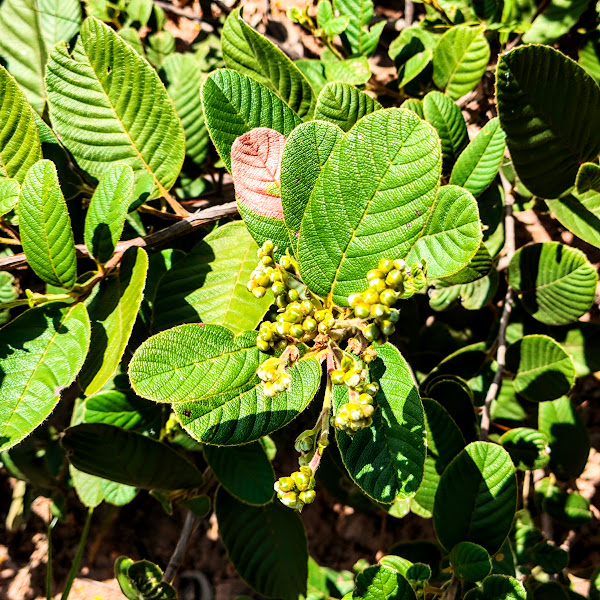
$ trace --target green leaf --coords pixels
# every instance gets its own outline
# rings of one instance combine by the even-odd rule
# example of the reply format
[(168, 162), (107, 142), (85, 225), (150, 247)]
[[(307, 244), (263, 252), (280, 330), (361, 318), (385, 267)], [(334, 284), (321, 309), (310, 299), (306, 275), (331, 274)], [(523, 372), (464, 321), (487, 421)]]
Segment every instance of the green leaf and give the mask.
[(468, 93), (476, 86), (486, 69), (490, 56), (490, 49), (486, 39), (484, 27), (472, 27), (465, 25), (458, 25), (451, 28), (442, 35), (435, 49), (433, 59), (434, 70), (433, 77), (434, 83), (451, 98), (456, 100)]
[(526, 600), (528, 596), (523, 584), (513, 577), (502, 575), (490, 575), (483, 580), (481, 589), (472, 590), (465, 595), (465, 600), (497, 600), (501, 598), (503, 600)]
[(22, 185), (19, 202), (19, 217), (21, 240), (29, 265), (39, 277), (49, 284), (70, 289), (76, 284), (76, 257), (74, 240), (68, 210), (60, 188), (57, 172), (53, 163), (48, 160), (39, 160), (28, 172)]
[(439, 280), (438, 283), (447, 286), (461, 285), (471, 283), (480, 279), (488, 275), (493, 267), (493, 261), (485, 245), (482, 243), (470, 263), (453, 275)]
[(257, 127), (268, 127), (288, 136), (294, 128), (302, 122), (299, 116), (293, 111), (277, 96), (266, 87), (248, 76), (228, 69), (221, 69), (209, 74), (202, 88), (202, 100), (207, 128), (217, 150), (229, 170), (231, 166), (230, 152), (235, 139)]
[(577, 322), (571, 326), (560, 328), (553, 328), (551, 332), (552, 337), (558, 341), (571, 358), (574, 364), (577, 377), (583, 377), (600, 370), (600, 324), (589, 322)]
[[(380, 502), (391, 503), (397, 498), (407, 498), (414, 495), (421, 484), (426, 453), (426, 435), (423, 409), (412, 374), (405, 360), (397, 349), (390, 344), (377, 346), (378, 359), (370, 366), (371, 378), (381, 386), (375, 401), (376, 408), (373, 418), (373, 425), (350, 436), (341, 430), (336, 430), (336, 438), (344, 464), (352, 478), (368, 496)], [(335, 386), (334, 391), (335, 411), (349, 399), (346, 386)]]
[(19, 182), (13, 179), (8, 179), (0, 178), (0, 218), (12, 210), (17, 206), (20, 192), (20, 187)]
[(452, 170), (450, 183), (463, 187), (477, 197), (492, 183), (497, 174), (504, 155), (506, 145), (505, 136), (497, 118), (493, 118), (483, 127), (475, 138), (464, 150), (458, 158)]
[(10, 448), (27, 436), (47, 418), (59, 400), (61, 392), (73, 382), (84, 361), (89, 346), (90, 332), (89, 317), (83, 304), (68, 305), (53, 303), (26, 311), (0, 330), (0, 368), (4, 374), (0, 382), (0, 397), (4, 400), (0, 404), (0, 451)]
[(569, 398), (564, 396), (551, 402), (545, 402), (539, 405), (538, 426), (539, 430), (546, 434), (549, 440), (550, 454), (550, 469), (561, 480), (566, 481), (577, 478), (585, 468), (590, 450), (590, 440), (588, 431), (579, 413), (573, 406)]
[(119, 427), (123, 429), (145, 432), (154, 427), (160, 427), (161, 415), (160, 407), (129, 392), (124, 392), (116, 390), (109, 390), (87, 398), (84, 405), (84, 414), (83, 421), (87, 423), (102, 423)]
[(425, 412), (425, 429), (427, 433), (427, 455), (424, 468), (424, 475), (422, 483), (413, 499), (430, 517), (433, 512), (435, 495), (442, 474), (446, 467), (465, 446), (463, 435), (455, 422), (443, 406), (431, 399), (424, 398), (422, 402)]
[(289, 389), (271, 398), (265, 397), (256, 370), (268, 356), (256, 349), (256, 332), (246, 332), (236, 336), (224, 327), (216, 325), (183, 325), (151, 337), (138, 348), (130, 364), (129, 373), (134, 390), (140, 395), (158, 402), (175, 402), (174, 410), (185, 429), (198, 441), (220, 445), (236, 445), (253, 441), (285, 425), (302, 411), (315, 394), (320, 382), (320, 365), (316, 359), (300, 359), (288, 370), (292, 381)]
[(441, 311), (450, 307), (455, 301), (459, 301), (461, 307), (467, 310), (479, 310), (493, 301), (498, 287), (498, 272), (494, 267), (488, 275), (473, 282), (446, 287), (443, 279), (436, 282), (436, 288), (430, 296), (430, 306), (437, 311)]
[(342, 33), (349, 24), (350, 18), (346, 16), (335, 17), (333, 12), (332, 3), (328, 0), (320, 0), (317, 6), (317, 24), (323, 31), (327, 37), (331, 38)]
[(96, 18), (90, 16), (84, 23), (72, 54), (65, 44), (58, 45), (51, 54), (48, 64), (47, 81), (51, 120), (56, 131), (81, 168), (96, 178), (100, 178), (112, 162), (120, 162), (133, 167), (136, 180), (148, 173), (153, 177), (154, 186), (150, 198), (165, 196), (179, 175), (185, 152), (184, 133), (174, 107), (155, 70), (130, 46), (111, 29)]
[[(0, 118), (3, 124), (0, 130), (0, 178), (13, 178), (19, 183), (23, 183), (27, 172), (38, 160), (42, 158), (40, 141), (32, 110), (15, 80), (4, 67), (0, 66)], [(0, 8), (0, 15), (6, 4), (5, 2)]]
[[(9, 302), (18, 298), (19, 292), (16, 286), (16, 280), (11, 274), (6, 271), (0, 271), (0, 303)], [(4, 310), (0, 312), (0, 325), (4, 325), (10, 318), (10, 310)]]
[[(441, 161), (439, 142), (435, 130), (410, 111), (402, 109), (379, 110), (364, 117), (336, 146), (321, 172), (308, 204), (301, 228), (298, 250), (300, 272), (307, 286), (318, 295), (330, 297), (336, 304), (346, 305), (349, 293), (362, 291), (366, 288), (365, 274), (383, 257), (405, 258), (409, 264), (427, 259), (428, 276), (433, 278), (447, 276), (463, 267), (476, 252), (481, 236), (476, 204), (470, 193), (455, 187), (446, 187), (438, 192)], [(384, 133), (390, 129), (398, 134), (388, 138)]]
[(579, 57), (578, 61), (579, 65), (585, 69), (588, 73), (597, 83), (600, 82), (600, 35), (596, 32), (592, 32), (592, 35), (588, 37), (585, 42), (581, 47), (579, 51)]
[(235, 333), (255, 329), (263, 317), (273, 300), (270, 290), (262, 299), (257, 299), (245, 288), (252, 271), (256, 266), (258, 248), (243, 222), (237, 221), (221, 226), (214, 230), (195, 246), (186, 257), (176, 263), (159, 281), (153, 306), (153, 329), (159, 331), (184, 323), (201, 321), (207, 323), (227, 326)]
[(576, 23), (589, 4), (588, 0), (552, 0), (538, 16), (534, 20), (531, 27), (523, 36), (523, 42), (527, 44), (546, 44), (551, 45), (559, 38), (568, 32)]
[(450, 562), (454, 570), (454, 574), (458, 577), (467, 581), (472, 582), (481, 581), (490, 574), (492, 566), (490, 557), (487, 551), (482, 547), (476, 544), (469, 542), (460, 542), (454, 546), (450, 552), (449, 557)]
[(259, 441), (241, 446), (224, 447), (204, 446), (204, 454), (209, 465), (218, 480), (229, 493), (237, 499), (245, 503), (255, 505), (264, 505), (272, 500), (274, 492), (275, 475), (272, 465)]
[(234, 9), (226, 19), (221, 38), (223, 57), (227, 67), (250, 77), (268, 88), (293, 111), (301, 118), (310, 118), (313, 112), (316, 98), (310, 84), (304, 75), (290, 59), (270, 41), (258, 33), (243, 21), (241, 9)]
[(125, 252), (121, 261), (118, 275), (103, 280), (87, 302), (91, 323), (91, 350), (79, 376), (80, 383), (86, 394), (91, 395), (99, 391), (102, 387), (117, 370), (133, 328), (142, 299), (148, 265), (148, 256), (142, 248), (132, 247)]
[(514, 381), (515, 391), (529, 400), (537, 402), (552, 400), (568, 393), (574, 382), (575, 370), (572, 360), (562, 347), (550, 337), (542, 335), (529, 335), (508, 347), (507, 356), (507, 369), (516, 374)]
[(176, 600), (177, 596), (175, 589), (168, 582), (162, 581), (163, 573), (159, 567), (150, 561), (144, 560), (135, 562), (131, 559), (121, 555), (115, 562), (115, 576), (123, 593), (128, 600), (146, 600), (150, 598), (153, 600)]
[(484, 442), (472, 442), (450, 464), (443, 473), (436, 495), (434, 510), (434, 525), (438, 539), (446, 549), (452, 549), (458, 542), (465, 541), (476, 543), (483, 547), (491, 554), (497, 552), (503, 544), (510, 530), (515, 512), (517, 500), (517, 483), (514, 468), (509, 455), (503, 448), (495, 444)]
[(549, 453), (548, 439), (546, 435), (540, 431), (524, 427), (520, 427), (509, 430), (500, 437), (499, 442), (509, 453), (516, 467), (521, 470), (532, 470), (544, 468), (548, 463), (550, 458)]
[(596, 247), (600, 247), (600, 193), (591, 190), (583, 194), (568, 194), (558, 199), (545, 200), (552, 214), (561, 224), (578, 237), (583, 240)]
[(215, 509), (220, 535), (229, 556), (236, 570), (247, 583), (262, 595), (290, 600), (297, 600), (299, 594), (306, 594), (308, 572), (308, 553), (306, 536), (302, 522), (298, 515), (277, 502), (260, 507), (253, 507), (238, 501), (227, 493), (224, 488), (219, 488), (215, 501)]
[(281, 161), (281, 199), (285, 221), (292, 247), (296, 252), (299, 232), (306, 207), (324, 164), (326, 163), (335, 146), (343, 136), (342, 130), (334, 124), (316, 120), (304, 123), (296, 128), (290, 135), (285, 145)]
[(333, 123), (346, 132), (364, 116), (382, 108), (380, 104), (370, 96), (350, 84), (335, 82), (326, 85), (318, 96), (315, 114), (315, 118)]
[(337, 82), (352, 85), (363, 85), (367, 83), (371, 77), (371, 70), (367, 58), (363, 56), (358, 57), (353, 57), (343, 60), (328, 61), (324, 63), (325, 76), (329, 82)]
[(286, 139), (282, 134), (270, 128), (255, 128), (236, 139), (231, 148), (231, 172), (234, 180), (235, 192), (239, 210), (250, 232), (259, 246), (268, 240), (273, 241), (278, 250), (274, 253), (277, 259), (291, 245), (284, 220), (282, 202), (280, 196), (280, 175), (281, 159)]
[(567, 492), (562, 490), (548, 478), (543, 478), (536, 487), (536, 503), (541, 503), (542, 509), (558, 522), (571, 527), (585, 524), (592, 520), (593, 516), (590, 510), (590, 503), (586, 498), (575, 492)]
[(295, 64), (305, 76), (310, 83), (314, 93), (318, 95), (322, 89), (328, 82), (325, 76), (324, 65), (321, 60), (311, 59), (301, 59), (295, 61)]
[(81, 6), (79, 0), (4, 0), (0, 9), (0, 55), (6, 61), (7, 67), (24, 91), (29, 102), (38, 113), (42, 114), (46, 101), (46, 89), (44, 78), (48, 57), (55, 45), (62, 41), (68, 42), (78, 31), (81, 23)]
[(165, 60), (168, 56), (175, 52), (175, 37), (170, 31), (162, 30), (148, 36), (146, 52), (149, 62), (158, 69), (162, 67)]
[(423, 101), (418, 99), (409, 98), (402, 103), (401, 107), (411, 111), (418, 115), (421, 119), (425, 119), (424, 114)]
[(580, 167), (578, 171), (575, 184), (578, 194), (583, 194), (589, 190), (600, 191), (600, 166), (595, 163), (583, 163)]
[(350, 19), (348, 25), (341, 36), (344, 46), (350, 55), (360, 55), (368, 58), (375, 52), (381, 33), (385, 24), (385, 20), (374, 25), (369, 29), (374, 13), (373, 0), (334, 0), (334, 9), (339, 12), (341, 16), (346, 16)]
[(186, 154), (194, 164), (201, 165), (205, 162), (209, 150), (210, 142), (203, 114), (200, 93), (202, 85), (202, 76), (199, 64), (190, 54), (173, 53), (165, 58), (162, 67), (166, 80), (167, 91), (173, 101), (176, 112), (182, 123), (185, 135)]
[(107, 262), (112, 256), (121, 235), (133, 192), (134, 176), (132, 168), (124, 164), (113, 164), (102, 175), (91, 200), (85, 222), (85, 243), (92, 256), (101, 264)]
[(393, 40), (388, 49), (388, 53), (394, 62), (398, 70), (398, 87), (401, 88), (416, 78), (430, 64), (433, 57), (433, 53), (436, 43), (436, 36), (418, 26), (412, 26), (402, 30), (399, 36)]
[[(100, 423), (75, 425), (66, 430), (61, 442), (67, 453), (70, 462), (79, 470), (100, 477), (139, 488), (173, 490), (200, 487), (204, 481), (202, 475), (191, 462), (166, 445), (134, 431), (129, 431), (110, 425)], [(161, 465), (158, 470), (155, 465)]]
[(383, 565), (369, 567), (358, 574), (356, 580), (356, 588), (351, 597), (353, 599), (374, 600), (415, 600), (416, 596), (407, 579), (396, 569)]
[(442, 143), (443, 171), (448, 174), (457, 160), (469, 142), (466, 124), (459, 106), (449, 98), (439, 92), (434, 91), (427, 94), (423, 100), (423, 109), (424, 117), (437, 131)]
[[(497, 91), (498, 111), (501, 125), (507, 136), (507, 143), (517, 174), (524, 184), (533, 194), (545, 198), (556, 198), (574, 184), (580, 164), (595, 159), (600, 151), (600, 90), (594, 81), (582, 68), (558, 51), (546, 46), (524, 46), (500, 56), (497, 72)], [(569, 94), (564, 93), (564, 81), (570, 81)]]
[(552, 325), (561, 325), (570, 323), (576, 320), (588, 311), (594, 300), (597, 281), (596, 271), (580, 250), (554, 242), (544, 242), (523, 247), (516, 252), (511, 261), (508, 270), (508, 282), (517, 292), (526, 311), (539, 321)]

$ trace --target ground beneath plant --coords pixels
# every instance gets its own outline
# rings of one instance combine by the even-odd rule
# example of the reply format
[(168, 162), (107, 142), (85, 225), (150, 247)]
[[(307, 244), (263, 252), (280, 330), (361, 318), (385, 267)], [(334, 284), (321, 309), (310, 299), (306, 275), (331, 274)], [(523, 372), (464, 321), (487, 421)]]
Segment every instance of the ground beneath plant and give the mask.
[[(148, 559), (165, 568), (174, 549), (182, 527), (184, 515), (180, 511), (169, 517), (154, 499), (142, 492), (130, 505), (120, 509), (107, 505), (100, 506), (95, 512), (81, 571), (70, 596), (72, 600), (110, 600), (123, 598), (113, 574), (114, 560), (121, 555), (126, 555), (135, 560)], [(373, 563), (397, 542), (423, 539), (435, 540), (431, 521), (410, 515), (399, 520), (382, 514), (365, 514), (343, 505), (324, 491), (319, 491), (315, 504), (304, 510), (301, 517), (306, 527), (310, 554), (320, 564), (336, 569), (350, 569), (361, 558)], [(14, 532), (6, 532), (5, 525), (15, 482), (0, 475), (0, 600), (40, 600), (46, 598), (46, 563), (48, 552), (46, 533), (50, 501), (39, 497), (33, 504), (31, 516), (25, 526)], [(594, 566), (600, 565), (600, 408), (600, 390), (596, 376), (589, 376), (578, 384), (583, 403), (582, 410), (590, 432), (592, 449), (586, 470), (577, 482), (577, 488), (591, 501), (596, 518), (567, 537), (568, 531), (554, 530), (557, 541), (568, 545), (571, 555), (569, 570), (574, 578), (576, 590), (587, 595), (587, 581)], [(201, 523), (193, 536), (180, 571), (179, 588), (180, 600), (207, 600), (210, 596), (199, 591), (204, 583), (209, 582), (209, 592), (215, 600), (232, 600), (240, 595), (260, 599), (236, 574), (218, 537), (215, 517)], [(317, 51), (316, 43), (283, 18), (288, 6), (302, 4), (290, 0), (255, 0), (243, 0), (245, 18), (254, 25), (267, 30), (295, 58)], [(67, 521), (58, 523), (51, 534), (55, 584), (54, 591), (58, 599), (75, 554), (86, 513), (73, 497), (70, 503)], [(518, 213), (517, 242), (558, 240), (582, 248), (597, 267), (600, 262), (600, 251), (577, 240), (550, 218), (540, 220), (532, 210)], [(204, 25), (196, 19), (201, 13), (195, 0), (175, 3), (180, 12), (193, 18), (169, 14), (168, 28), (177, 36), (180, 49), (190, 44)], [(293, 447), (293, 435), (288, 435), (289, 439), (282, 447), (274, 463), (276, 471), (280, 476), (294, 469), (294, 453), (285, 450)], [(393, 39), (396, 21), (404, 16), (389, 3), (379, 3), (376, 16), (390, 21), (383, 38)], [(382, 52), (371, 60), (373, 71), (382, 83), (390, 78), (393, 70), (386, 53)], [(464, 103), (465, 116), (488, 111), (478, 106), (476, 97)], [(230, 1), (222, 4), (233, 7)]]

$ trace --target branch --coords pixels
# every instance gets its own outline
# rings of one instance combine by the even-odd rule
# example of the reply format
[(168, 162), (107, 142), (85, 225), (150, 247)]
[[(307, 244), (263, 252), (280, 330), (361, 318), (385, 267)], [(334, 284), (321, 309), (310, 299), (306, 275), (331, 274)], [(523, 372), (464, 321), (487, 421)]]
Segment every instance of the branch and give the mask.
[(174, 551), (170, 559), (162, 580), (171, 584), (182, 562), (191, 536), (198, 522), (198, 519), (191, 510), (188, 510), (185, 519), (183, 528)]
[[(506, 363), (506, 330), (509, 322), (514, 294), (513, 289), (508, 285), (504, 300), (497, 339), (496, 360), (498, 367), (485, 399), (482, 414), (480, 432), (480, 439), (486, 442), (489, 438), (491, 402), (498, 396)], [(513, 212), (514, 197), (512, 191), (512, 187), (504, 175), (500, 173), (505, 193), (505, 250), (506, 258), (509, 262), (515, 251), (515, 224)]]
[[(233, 216), (238, 213), (236, 201), (210, 207), (193, 214), (188, 217), (149, 235), (119, 242), (115, 250), (115, 255), (120, 255), (132, 246), (146, 248), (160, 245), (190, 233), (199, 227), (207, 223), (224, 217)], [(27, 264), (27, 259), (24, 252), (16, 255), (0, 258), (0, 270), (8, 270), (17, 268)], [(78, 257), (90, 257), (88, 249), (82, 244), (77, 244), (76, 248)]]

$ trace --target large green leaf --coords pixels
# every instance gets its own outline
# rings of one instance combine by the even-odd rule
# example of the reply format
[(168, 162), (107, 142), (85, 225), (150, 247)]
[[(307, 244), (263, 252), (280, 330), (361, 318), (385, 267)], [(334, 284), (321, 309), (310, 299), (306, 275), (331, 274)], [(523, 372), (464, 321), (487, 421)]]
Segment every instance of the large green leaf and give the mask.
[(264, 505), (272, 499), (274, 492), (275, 475), (271, 464), (261, 443), (257, 441), (243, 446), (219, 447), (205, 445), (204, 452), (207, 462), (218, 480), (231, 495), (245, 503), (255, 505)]
[(458, 105), (446, 96), (435, 90), (426, 95), (423, 101), (423, 109), (424, 117), (430, 124), (434, 126), (440, 137), (442, 144), (443, 171), (448, 174), (457, 160), (469, 142), (466, 123)]
[(367, 57), (371, 56), (375, 51), (382, 31), (385, 24), (385, 20), (381, 21), (370, 28), (369, 27), (374, 15), (374, 6), (372, 0), (334, 0), (334, 8), (336, 12), (339, 11), (340, 15), (349, 17), (349, 22), (341, 37), (344, 45), (349, 54), (354, 55), (361, 55)]
[(363, 85), (367, 83), (371, 76), (371, 70), (367, 58), (363, 56), (356, 56), (343, 60), (328, 60), (324, 61), (324, 70), (326, 78), (330, 82), (338, 82), (351, 85)]
[(435, 84), (447, 94), (451, 99), (458, 99), (472, 90), (480, 80), (487, 66), (490, 56), (490, 49), (484, 34), (485, 27), (472, 27), (465, 25), (457, 25), (447, 30), (440, 39), (434, 51), (433, 61), (434, 69), (433, 77)]
[(484, 548), (471, 542), (458, 542), (452, 549), (449, 555), (449, 559), (456, 576), (467, 581), (472, 582), (481, 581), (490, 574), (492, 566), (489, 554)]
[[(342, 459), (352, 478), (368, 495), (379, 502), (390, 503), (397, 498), (408, 498), (416, 493), (422, 481), (426, 450), (426, 437), (423, 407), (411, 372), (405, 360), (397, 349), (390, 344), (377, 346), (378, 359), (371, 366), (371, 378), (381, 386), (375, 401), (376, 408), (373, 418), (373, 425), (351, 436), (337, 429), (336, 436)], [(334, 390), (334, 400), (336, 412), (349, 398), (346, 386), (336, 386)]]
[[(438, 192), (441, 163), (440, 144), (434, 129), (410, 111), (403, 109), (386, 109), (369, 114), (350, 130), (336, 146), (321, 172), (308, 204), (301, 228), (298, 250), (300, 271), (309, 288), (317, 294), (330, 297), (335, 303), (346, 305), (349, 293), (365, 290), (365, 275), (383, 257), (404, 258), (411, 264), (425, 258), (428, 262), (428, 277), (446, 277), (463, 267), (477, 251), (481, 234), (476, 204), (470, 193), (455, 187), (446, 187)], [(388, 136), (386, 131), (395, 131), (395, 136)]]
[(509, 283), (517, 292), (525, 309), (536, 319), (549, 325), (561, 325), (573, 322), (589, 310), (594, 300), (597, 281), (596, 271), (581, 251), (555, 242), (544, 242), (523, 247), (516, 252), (509, 265), (508, 274)]
[(140, 395), (158, 402), (173, 402), (175, 412), (185, 429), (197, 440), (218, 445), (236, 445), (253, 441), (285, 425), (304, 409), (317, 391), (320, 380), (320, 365), (316, 359), (300, 359), (289, 370), (291, 384), (288, 390), (269, 398), (265, 396), (256, 371), (268, 356), (256, 348), (256, 332), (245, 332), (235, 337), (230, 330), (218, 325), (183, 325), (151, 337), (138, 348), (130, 364), (129, 373), (134, 390)]
[(462, 541), (470, 541), (484, 547), (491, 554), (495, 554), (502, 546), (511, 528), (517, 501), (517, 482), (513, 465), (509, 455), (503, 448), (493, 443), (481, 442), (473, 442), (466, 447), (450, 464), (443, 474), (436, 494), (434, 510), (434, 526), (439, 540), (446, 549), (450, 549)]
[(60, 188), (57, 172), (53, 163), (48, 160), (39, 160), (27, 173), (20, 194), (18, 211), (22, 244), (29, 264), (36, 274), (46, 282), (59, 287), (72, 288), (76, 281), (76, 254), (73, 233), (67, 207)]
[(316, 120), (305, 123), (296, 128), (290, 135), (286, 143), (281, 160), (281, 200), (286, 224), (292, 246), (296, 249), (299, 232), (306, 207), (323, 166), (327, 161), (334, 147), (343, 135), (342, 130), (334, 124)]
[(46, 102), (46, 89), (44, 78), (48, 57), (55, 45), (62, 41), (68, 41), (78, 32), (81, 21), (81, 3), (77, 0), (4, 0), (0, 8), (0, 55), (6, 62), (8, 68), (24, 91), (30, 104), (41, 114)]
[(174, 104), (176, 112), (180, 119), (185, 133), (186, 154), (196, 165), (202, 165), (208, 154), (210, 140), (205, 124), (200, 95), (202, 84), (202, 77), (199, 62), (190, 54), (174, 53), (166, 57), (162, 65), (162, 70), (165, 74), (167, 90)]
[(575, 370), (572, 360), (562, 347), (550, 337), (542, 335), (529, 335), (509, 346), (507, 354), (507, 369), (515, 374), (514, 385), (515, 391), (529, 400), (540, 402), (555, 399), (563, 395), (567, 394), (574, 382)]
[(406, 578), (396, 569), (386, 565), (377, 565), (379, 566), (368, 567), (358, 574), (356, 580), (356, 588), (352, 595), (348, 595), (348, 599), (377, 600), (415, 600), (416, 596), (414, 591)]
[(546, 201), (554, 217), (565, 227), (581, 239), (597, 247), (600, 247), (600, 193), (592, 190), (582, 194), (568, 194), (560, 198)]
[(546, 44), (551, 45), (560, 37), (568, 32), (576, 23), (589, 4), (589, 0), (552, 0), (538, 16), (534, 20), (531, 27), (523, 36), (523, 42), (529, 44)]
[(576, 179), (576, 189), (579, 195), (589, 191), (589, 190), (600, 191), (600, 166), (595, 163), (583, 163), (579, 168)]
[(114, 164), (109, 167), (101, 177), (98, 185), (93, 195), (86, 215), (84, 237), (85, 243), (91, 255), (100, 263), (106, 263), (112, 256), (116, 245), (120, 238), (133, 192), (134, 178), (133, 170), (128, 165), (120, 164)]
[(333, 82), (326, 85), (318, 96), (315, 114), (315, 118), (333, 123), (346, 132), (359, 120), (364, 116), (381, 108), (381, 104), (364, 92), (351, 85), (345, 83)]
[(142, 248), (132, 247), (124, 253), (118, 274), (101, 282), (87, 302), (91, 323), (91, 350), (79, 377), (80, 383), (86, 394), (90, 395), (98, 392), (116, 371), (120, 363), (135, 322), (142, 298), (148, 265), (148, 256)]
[(238, 221), (223, 225), (209, 234), (184, 258), (175, 264), (159, 281), (153, 307), (153, 327), (155, 331), (166, 329), (183, 323), (200, 321), (227, 326), (236, 333), (254, 329), (262, 319), (272, 301), (272, 294), (270, 290), (262, 299), (256, 299), (245, 287), (257, 262), (257, 246), (243, 222)]
[(81, 168), (96, 178), (100, 178), (110, 164), (117, 161), (132, 166), (137, 180), (148, 172), (153, 178), (154, 188), (149, 198), (166, 195), (178, 176), (185, 153), (184, 132), (173, 105), (155, 70), (130, 46), (111, 29), (96, 18), (90, 16), (82, 26), (80, 36), (71, 54), (65, 44), (58, 45), (51, 54), (48, 64), (47, 80), (51, 120), (56, 131)]
[(227, 18), (223, 28), (221, 40), (223, 56), (226, 66), (251, 77), (271, 90), (301, 118), (310, 118), (314, 111), (315, 101), (315, 96), (310, 84), (304, 75), (292, 61), (278, 48), (270, 41), (258, 33), (243, 21), (241, 9), (234, 9)]
[(286, 136), (303, 121), (283, 101), (266, 87), (248, 76), (228, 69), (221, 69), (209, 74), (202, 88), (202, 100), (207, 128), (216, 148), (229, 170), (231, 166), (230, 152), (235, 139), (256, 127), (267, 127), (275, 130)]
[(394, 62), (398, 70), (398, 86), (400, 89), (417, 77), (431, 62), (433, 55), (433, 51), (437, 41), (435, 36), (419, 26), (412, 26), (402, 30), (399, 36), (393, 40), (388, 49), (388, 53)]
[(503, 600), (526, 600), (528, 595), (522, 583), (514, 577), (494, 574), (487, 577), (483, 580), (481, 589), (474, 589), (468, 592), (465, 596), (465, 600), (497, 600), (501, 598)]
[(600, 82), (600, 36), (598, 31), (594, 31), (586, 40), (579, 51), (579, 58), (578, 62), (593, 78), (596, 82)]
[(590, 441), (589, 434), (580, 414), (574, 407), (568, 397), (564, 396), (556, 400), (542, 403), (539, 407), (538, 424), (539, 430), (546, 434), (549, 440), (550, 454), (550, 468), (558, 478), (565, 481), (577, 478), (583, 471), (586, 465), (590, 449)]
[(174, 490), (200, 487), (203, 482), (203, 475), (193, 464), (168, 446), (134, 431), (128, 431), (108, 424), (94, 423), (73, 426), (66, 430), (61, 442), (67, 452), (70, 463), (83, 472), (131, 486), (144, 489), (155, 489)]
[(19, 182), (13, 179), (0, 178), (0, 218), (16, 207), (18, 203), (20, 191), (20, 187)]
[(58, 402), (62, 390), (72, 383), (83, 363), (88, 350), (90, 335), (89, 317), (83, 304), (68, 305), (53, 303), (26, 311), (0, 330), (0, 398), (0, 451), (9, 448), (19, 442), (44, 421)]
[[(533, 194), (546, 198), (556, 198), (574, 184), (577, 172), (581, 163), (595, 159), (600, 151), (600, 90), (592, 78), (574, 62), (553, 48), (538, 45), (520, 47), (500, 57), (497, 72), (497, 87), (498, 113), (502, 127), (506, 133), (508, 146), (516, 171), (523, 183)], [(569, 93), (565, 93), (564, 81), (570, 81)]]
[(497, 118), (493, 118), (484, 126), (475, 138), (464, 150), (458, 158), (452, 170), (450, 183), (464, 187), (477, 197), (491, 184), (497, 174), (504, 155), (506, 145), (504, 133)]
[(160, 428), (162, 412), (159, 406), (132, 393), (115, 390), (101, 392), (86, 399), (84, 406), (83, 421), (87, 423), (102, 423), (140, 432), (144, 432), (156, 427)]
[(288, 509), (278, 502), (270, 503), (261, 507), (249, 506), (231, 496), (221, 487), (216, 494), (215, 509), (220, 535), (230, 560), (241, 577), (261, 595), (289, 600), (297, 600), (300, 594), (306, 594), (308, 572), (308, 553), (306, 535), (301, 519), (295, 512)]
[(462, 433), (446, 409), (434, 400), (425, 398), (423, 404), (425, 415), (425, 427), (427, 434), (427, 456), (425, 461), (423, 482), (413, 499), (423, 511), (432, 516), (435, 496), (441, 475), (447, 466), (464, 447), (465, 443)]
[[(6, 177), (13, 178), (22, 183), (30, 167), (42, 158), (40, 140), (33, 113), (23, 93), (13, 78), (4, 67), (0, 66), (0, 118), (1, 122), (0, 131), (0, 177)], [(0, 7), (0, 15), (6, 4), (6, 3)]]

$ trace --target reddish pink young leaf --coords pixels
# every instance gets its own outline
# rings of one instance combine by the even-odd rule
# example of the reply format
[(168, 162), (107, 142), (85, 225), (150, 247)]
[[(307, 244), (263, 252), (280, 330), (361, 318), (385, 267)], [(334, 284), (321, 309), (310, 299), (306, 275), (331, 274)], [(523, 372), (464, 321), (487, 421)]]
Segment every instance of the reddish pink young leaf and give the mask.
[(267, 191), (269, 184), (280, 187), (280, 175), (281, 159), (286, 139), (283, 135), (276, 131), (268, 128), (256, 128), (234, 140), (231, 151), (231, 168), (234, 181), (236, 196), (241, 203), (258, 215), (283, 219), (283, 211), (281, 198)]

